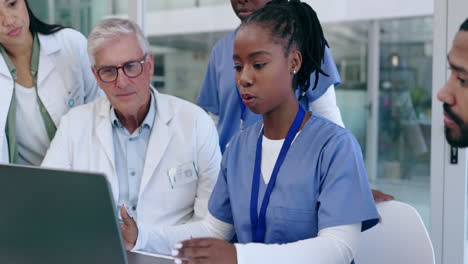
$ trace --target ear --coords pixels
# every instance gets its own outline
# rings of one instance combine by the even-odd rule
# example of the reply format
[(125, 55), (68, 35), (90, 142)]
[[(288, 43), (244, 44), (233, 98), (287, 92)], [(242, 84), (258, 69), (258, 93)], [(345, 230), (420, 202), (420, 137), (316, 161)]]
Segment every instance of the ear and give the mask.
[(150, 51), (149, 51), (146, 59), (148, 64), (147, 64), (149, 68), (150, 77), (153, 76), (154, 72), (154, 57), (152, 52)]
[(290, 66), (290, 73), (292, 74), (296, 74), (300, 70), (302, 63), (302, 55), (300, 51), (296, 49), (294, 49), (290, 52), (289, 56)]
[(100, 80), (98, 75), (94, 67), (92, 66), (90, 67), (93, 74), (97, 82), (98, 81), (99, 83)]

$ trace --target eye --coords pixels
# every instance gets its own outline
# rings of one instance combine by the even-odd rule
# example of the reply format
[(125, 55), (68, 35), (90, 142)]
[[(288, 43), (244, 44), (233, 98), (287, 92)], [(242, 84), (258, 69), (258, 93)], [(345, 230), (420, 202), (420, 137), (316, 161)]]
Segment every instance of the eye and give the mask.
[(235, 71), (240, 72), (243, 68), (243, 66), (237, 65), (235, 65), (234, 68)]
[(466, 79), (462, 79), (464, 78), (457, 77), (457, 78), (461, 84), (461, 85), (466, 86), (468, 85), (468, 80)]
[(124, 65), (124, 66), (127, 71), (135, 70), (135, 69), (139, 68), (140, 65), (139, 62), (131, 62)]
[(267, 63), (256, 63), (252, 66), (256, 69), (259, 70), (263, 68), (266, 64)]
[(106, 68), (101, 68), (99, 71), (100, 74), (112, 74), (116, 72), (116, 68), (114, 67), (104, 67)]
[(7, 4), (9, 8), (10, 7), (14, 7), (16, 5), (17, 1), (14, 1), (10, 2)]

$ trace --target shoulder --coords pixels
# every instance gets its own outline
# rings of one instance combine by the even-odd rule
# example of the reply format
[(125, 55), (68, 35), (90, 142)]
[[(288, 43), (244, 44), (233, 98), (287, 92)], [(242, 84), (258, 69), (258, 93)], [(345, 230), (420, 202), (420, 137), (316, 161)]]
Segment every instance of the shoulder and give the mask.
[(54, 40), (59, 42), (64, 43), (76, 44), (77, 41), (81, 43), (86, 41), (86, 39), (84, 35), (80, 32), (76, 30), (69, 28), (64, 28), (52, 34), (47, 35), (41, 34), (39, 34), (40, 38), (43, 39), (51, 41)]
[(65, 28), (61, 30), (60, 30), (53, 34), (54, 35), (58, 38), (60, 39), (73, 40), (86, 40), (85, 36), (80, 32), (76, 30), (69, 28)]
[(359, 144), (353, 135), (350, 131), (319, 115), (315, 113), (313, 113), (306, 126), (303, 130), (308, 141), (314, 142), (313, 144), (321, 149), (328, 149), (339, 150), (340, 148), (347, 149), (343, 146), (348, 146), (353, 148), (353, 149), (361, 151)]
[(230, 50), (232, 53), (233, 42), (234, 44), (235, 36), (236, 32), (234, 31), (231, 32), (225, 35), (215, 43), (214, 47), (213, 45), (212, 55), (215, 55), (219, 53), (223, 53), (225, 51)]
[(65, 28), (52, 34), (48, 35), (38, 34), (41, 41), (41, 46), (43, 44), (48, 45), (52, 45), (54, 44), (62, 49), (66, 50), (68, 53), (73, 54), (80, 56), (79, 51), (86, 49), (87, 41), (83, 34), (76, 30), (69, 28)]
[[(192, 121), (200, 120), (204, 122), (208, 122), (212, 120), (205, 111), (201, 108), (193, 103), (188, 101), (171, 95), (160, 93), (156, 93), (156, 98), (157, 106), (156, 106), (158, 110), (167, 111), (172, 111), (175, 118), (181, 119), (187, 121), (194, 120)], [(163, 106), (163, 109), (159, 109), (160, 106)]]
[(102, 96), (90, 103), (77, 106), (69, 110), (63, 117), (61, 122), (71, 122), (77, 124), (78, 127), (84, 124), (90, 123), (99, 115), (103, 115), (107, 113), (105, 111), (110, 109), (110, 104), (106, 96)]

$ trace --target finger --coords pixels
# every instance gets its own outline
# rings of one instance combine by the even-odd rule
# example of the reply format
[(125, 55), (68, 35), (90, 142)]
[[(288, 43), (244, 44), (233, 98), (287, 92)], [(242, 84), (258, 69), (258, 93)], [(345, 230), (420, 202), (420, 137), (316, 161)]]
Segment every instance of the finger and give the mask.
[(174, 259), (174, 263), (177, 264), (209, 264), (208, 260), (203, 258), (199, 258), (201, 259)]
[(197, 247), (195, 248), (204, 247), (208, 247), (212, 245), (216, 239), (210, 238), (191, 238), (193, 239), (186, 240), (179, 243), (180, 244), (182, 244), (181, 248), (192, 247)]
[(196, 259), (175, 259), (174, 262), (176, 264), (210, 264), (211, 262), (206, 258), (198, 258)]
[(378, 190), (374, 190), (373, 188), (372, 193), (373, 197), (375, 202), (387, 201), (395, 199), (393, 197), (393, 196), (386, 194)]
[(136, 225), (135, 221), (129, 216), (124, 205), (123, 204), (120, 210), (122, 219), (125, 225), (129, 226), (131, 227)]
[(122, 218), (122, 219), (129, 218), (131, 217), (128, 214), (124, 204), (120, 207), (120, 214)]
[(189, 247), (187, 248), (175, 249), (172, 251), (172, 255), (176, 257), (183, 258), (193, 259), (202, 258), (206, 258), (212, 255), (211, 249), (210, 248), (202, 247)]
[(133, 246), (131, 243), (125, 242), (125, 246), (126, 250), (130, 250), (134, 247)]

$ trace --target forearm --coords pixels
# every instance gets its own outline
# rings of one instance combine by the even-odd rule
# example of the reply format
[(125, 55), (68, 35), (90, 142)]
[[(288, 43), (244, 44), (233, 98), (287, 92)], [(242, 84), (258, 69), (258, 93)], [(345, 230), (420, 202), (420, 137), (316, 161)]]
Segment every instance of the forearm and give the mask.
[(161, 254), (169, 254), (175, 244), (181, 241), (197, 237), (211, 237), (226, 240), (232, 239), (234, 229), (232, 225), (224, 222), (220, 221), (208, 213), (206, 217), (203, 220), (176, 226), (156, 227), (157, 228), (141, 227), (139, 231), (137, 242), (133, 250), (139, 250), (153, 252)]
[(297, 264), (312, 264), (316, 263), (339, 264), (347, 264), (351, 263), (356, 251), (361, 232), (361, 223), (334, 227), (321, 230), (316, 238), (308, 239), (286, 244), (260, 244), (256, 243), (244, 244), (236, 244), (237, 256), (238, 264), (257, 263), (265, 263), (276, 264), (293, 262)]

